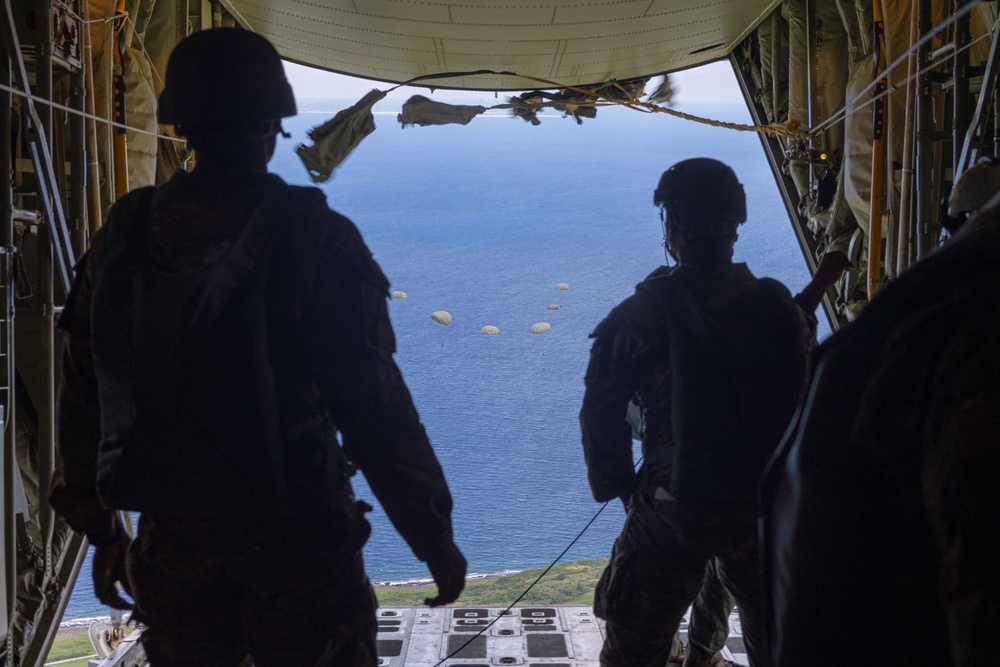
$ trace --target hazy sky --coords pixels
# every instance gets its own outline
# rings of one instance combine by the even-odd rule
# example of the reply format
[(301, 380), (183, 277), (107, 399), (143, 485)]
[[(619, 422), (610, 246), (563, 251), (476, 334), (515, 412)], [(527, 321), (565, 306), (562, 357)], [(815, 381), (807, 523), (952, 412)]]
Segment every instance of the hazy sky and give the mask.
[[(725, 102), (742, 100), (732, 69), (728, 61), (721, 61), (670, 75), (679, 91), (676, 100), (680, 105), (689, 102)], [(386, 89), (389, 84), (335, 74), (287, 62), (284, 68), (297, 97), (304, 98), (359, 98), (373, 88)], [(472, 93), (465, 91), (454, 91), (436, 90), (434, 98), (443, 100), (459, 98), (467, 99), (471, 96), (487, 96), (492, 98), (493, 93)], [(391, 93), (390, 97), (406, 98), (427, 89), (408, 87)]]

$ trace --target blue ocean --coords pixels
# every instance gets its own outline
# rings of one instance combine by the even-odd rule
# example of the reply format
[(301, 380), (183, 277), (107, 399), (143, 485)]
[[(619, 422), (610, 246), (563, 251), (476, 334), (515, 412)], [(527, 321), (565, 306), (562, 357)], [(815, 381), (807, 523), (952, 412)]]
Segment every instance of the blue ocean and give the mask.
[[(664, 115), (608, 107), (581, 125), (554, 112), (541, 116), (539, 127), (501, 114), (480, 116), (466, 126), (400, 127), (395, 117), (400, 101), (386, 99), (375, 107), (377, 128), (322, 187), (331, 206), (354, 221), (395, 289), (408, 295), (389, 304), (398, 343), (397, 359), (454, 494), (455, 539), (468, 559), (471, 574), (545, 567), (566, 547), (601, 507), (589, 495), (577, 421), (593, 327), (651, 271), (664, 262), (660, 221), (651, 195), (661, 172), (677, 160), (705, 155), (730, 163), (747, 190), (749, 218), (736, 245), (736, 260), (747, 262), (756, 275), (776, 277), (796, 292), (809, 278), (757, 135), (702, 125)], [(364, 553), (373, 581), (408, 581), (430, 576), (393, 529), (359, 473), (355, 493), (377, 507), (369, 516), (374, 531)], [(293, 150), (308, 130), (354, 102), (302, 101), (304, 112), (284, 123), (294, 139), (281, 141), (270, 169), (295, 185), (311, 182)], [(610, 505), (564, 557), (564, 561), (608, 555), (625, 515), (617, 503)], [(87, 563), (64, 618), (106, 617), (108, 611), (93, 600)], [(729, 121), (750, 122), (743, 106), (702, 104), (684, 111)], [(450, 312), (450, 327), (431, 320), (432, 311)], [(531, 334), (533, 323), (550, 323), (548, 334)], [(499, 335), (481, 335), (485, 325), (498, 327)], [(821, 321), (821, 336), (830, 330)]]

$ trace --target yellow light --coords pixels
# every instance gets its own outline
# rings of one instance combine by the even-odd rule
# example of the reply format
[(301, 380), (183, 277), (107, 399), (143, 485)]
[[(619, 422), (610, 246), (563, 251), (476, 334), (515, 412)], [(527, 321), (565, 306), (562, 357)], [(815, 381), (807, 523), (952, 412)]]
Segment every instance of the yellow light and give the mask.
[(825, 153), (821, 153), (820, 155), (820, 159), (822, 160), (826, 160), (827, 158), (827, 154)]

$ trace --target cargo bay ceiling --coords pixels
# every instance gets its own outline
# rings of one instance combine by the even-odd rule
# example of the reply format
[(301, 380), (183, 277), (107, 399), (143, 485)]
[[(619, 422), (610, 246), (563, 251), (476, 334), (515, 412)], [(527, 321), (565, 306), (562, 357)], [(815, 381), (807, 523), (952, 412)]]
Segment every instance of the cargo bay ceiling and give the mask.
[[(425, 0), (222, 0), (223, 6), (244, 26), (270, 38), (285, 59), (317, 68), (380, 81), (397, 83), (427, 75), (484, 70), (508, 72), (554, 81), (564, 85), (584, 85), (644, 77), (694, 66), (726, 56), (751, 30), (779, 4), (779, 0), (649, 0), (537, 1), (473, 0), (450, 2)], [(521, 90), (540, 87), (538, 83), (514, 75), (490, 75), (424, 79), (420, 84), (474, 90)]]

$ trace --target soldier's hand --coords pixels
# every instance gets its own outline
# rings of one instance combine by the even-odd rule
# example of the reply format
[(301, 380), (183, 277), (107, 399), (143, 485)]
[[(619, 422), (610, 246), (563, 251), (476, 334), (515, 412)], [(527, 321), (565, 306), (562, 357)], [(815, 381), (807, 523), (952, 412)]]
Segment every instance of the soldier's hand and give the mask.
[(127, 610), (132, 608), (131, 604), (122, 598), (116, 585), (119, 582), (127, 593), (131, 594), (126, 572), (126, 554), (131, 541), (126, 534), (120, 539), (111, 545), (95, 547), (92, 563), (92, 575), (95, 595), (101, 603), (116, 609)]
[(814, 275), (814, 280), (821, 286), (824, 291), (836, 282), (851, 265), (850, 260), (847, 255), (839, 251), (827, 252), (821, 257)]
[(425, 599), (425, 604), (431, 607), (441, 606), (453, 602), (457, 599), (464, 588), (467, 565), (466, 559), (455, 544), (451, 543), (449, 547), (428, 558), (427, 565), (438, 588), (438, 595), (434, 598)]

